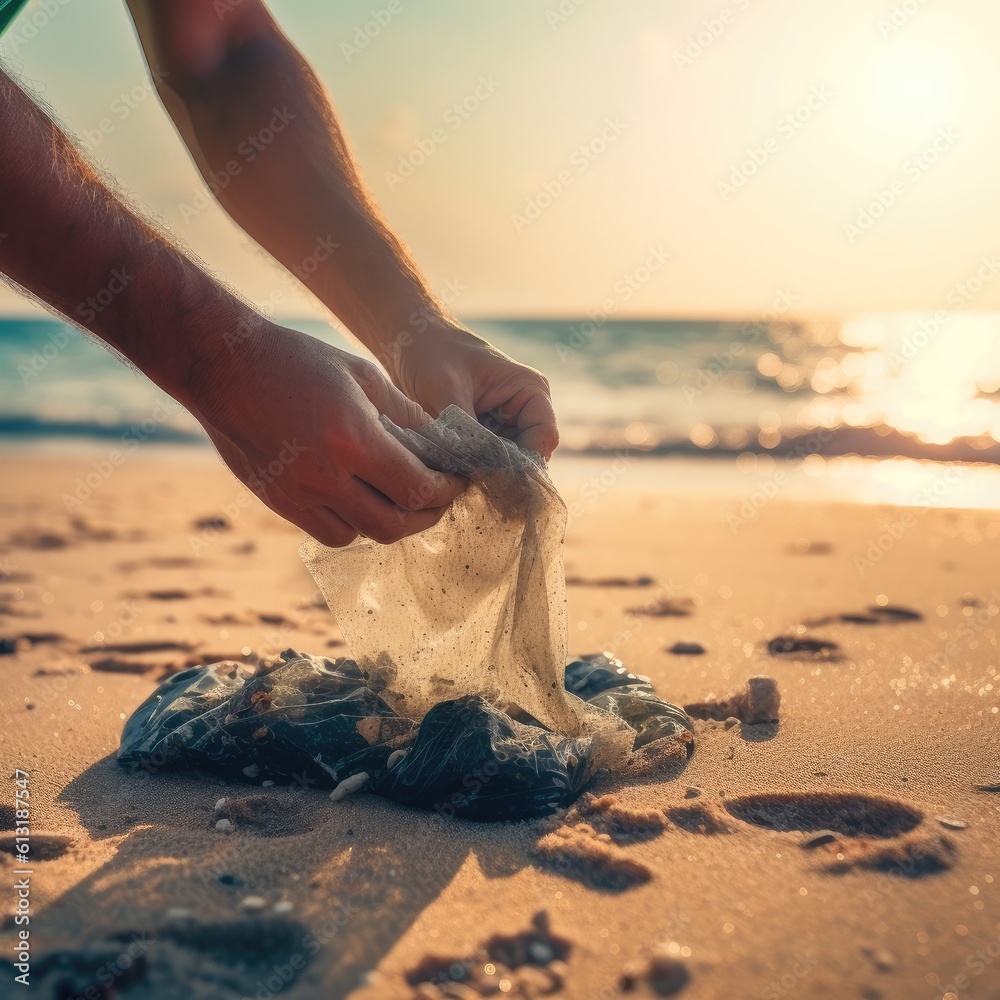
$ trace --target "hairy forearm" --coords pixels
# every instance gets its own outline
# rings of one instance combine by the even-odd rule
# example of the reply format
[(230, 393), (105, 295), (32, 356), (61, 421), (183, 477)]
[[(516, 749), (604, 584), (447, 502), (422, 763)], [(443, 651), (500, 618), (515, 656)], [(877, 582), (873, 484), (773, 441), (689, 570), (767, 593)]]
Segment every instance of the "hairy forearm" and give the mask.
[(263, 25), (227, 48), (218, 65), (194, 72), (181, 60), (173, 59), (155, 22), (166, 13), (152, 13), (140, 32), (149, 63), (156, 67), (160, 94), (208, 184), (226, 211), (245, 231), (295, 275), (377, 355), (403, 330), (412, 330), (415, 313), (426, 322), (449, 323), (406, 250), (384, 222), (363, 185), (329, 98), (307, 63), (266, 15)]
[(222, 330), (252, 323), (256, 316), (116, 197), (59, 127), (12, 79), (0, 69), (0, 234), (0, 271), (49, 306), (106, 342), (182, 403), (191, 407), (192, 376)]

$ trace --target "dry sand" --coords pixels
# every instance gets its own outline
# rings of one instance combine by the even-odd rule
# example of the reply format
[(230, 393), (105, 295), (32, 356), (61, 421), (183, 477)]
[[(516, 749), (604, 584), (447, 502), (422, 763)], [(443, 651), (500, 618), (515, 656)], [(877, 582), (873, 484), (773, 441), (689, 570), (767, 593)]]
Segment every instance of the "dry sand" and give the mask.
[[(993, 512), (918, 509), (906, 522), (898, 509), (773, 501), (735, 532), (726, 520), (741, 500), (641, 495), (620, 484), (602, 494), (566, 491), (579, 506), (566, 545), (571, 647), (579, 653), (611, 649), (669, 699), (685, 705), (732, 695), (754, 674), (775, 678), (782, 698), (777, 725), (697, 721), (696, 748), (686, 767), (631, 782), (606, 780), (562, 820), (483, 826), (413, 811), (363, 793), (336, 804), (319, 790), (242, 785), (195, 773), (129, 773), (113, 759), (123, 721), (165, 674), (189, 663), (275, 654), (286, 646), (341, 655), (339, 632), (296, 555), (299, 534), (245, 495), (225, 471), (208, 461), (157, 461), (146, 455), (121, 466), (68, 516), (61, 497), (93, 468), (87, 460), (4, 458), (0, 552), (0, 638), (20, 641), (0, 658), (4, 779), (18, 767), (30, 772), (33, 835), (47, 857), (32, 864), (31, 907), (32, 992), (11, 983), (11, 967), (0, 963), (0, 995), (78, 996), (103, 996), (96, 984), (112, 984), (122, 997), (396, 997), (445, 995), (407, 985), (407, 974), (465, 977), (450, 995), (473, 996), (469, 982), (517, 995), (618, 996), (762, 997), (935, 998), (951, 989), (959, 998), (1000, 998), (1000, 793), (975, 789), (1000, 781), (996, 615), (1000, 612), (1000, 523)], [(14, 857), (1, 851), (4, 960), (13, 956)], [(233, 832), (215, 830), (219, 797), (232, 800)], [(9, 832), (15, 783), (5, 780), (0, 819)], [(874, 543), (883, 554), (862, 572), (856, 562)], [(667, 652), (677, 642), (703, 645), (702, 655)], [(917, 611), (918, 617), (866, 610), (880, 604)], [(222, 517), (226, 528), (192, 527), (196, 519)], [(661, 978), (648, 981), (650, 957)]]

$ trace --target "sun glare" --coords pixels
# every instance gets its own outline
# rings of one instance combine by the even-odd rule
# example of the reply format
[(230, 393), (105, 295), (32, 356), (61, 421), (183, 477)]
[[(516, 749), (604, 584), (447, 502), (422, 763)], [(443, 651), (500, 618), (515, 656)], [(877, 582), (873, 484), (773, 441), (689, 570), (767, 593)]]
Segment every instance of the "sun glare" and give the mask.
[(911, 49), (899, 49), (881, 56), (873, 69), (872, 92), (875, 109), (883, 116), (894, 122), (901, 120), (940, 124), (955, 108), (955, 70), (940, 53)]

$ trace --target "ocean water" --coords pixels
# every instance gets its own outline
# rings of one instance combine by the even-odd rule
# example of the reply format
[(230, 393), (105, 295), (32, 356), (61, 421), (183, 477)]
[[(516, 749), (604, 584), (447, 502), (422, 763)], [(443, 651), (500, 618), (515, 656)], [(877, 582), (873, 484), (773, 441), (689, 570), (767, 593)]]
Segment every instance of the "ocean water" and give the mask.
[[(836, 469), (838, 460), (854, 456), (912, 472), (912, 463), (961, 463), (1000, 470), (1000, 313), (877, 314), (841, 322), (680, 320), (602, 321), (598, 318), (518, 320), (472, 320), (469, 325), (509, 354), (543, 371), (551, 381), (562, 438), (561, 456), (667, 455), (734, 460), (756, 475), (783, 461), (812, 475)], [(0, 443), (25, 445), (75, 440), (208, 444), (196, 422), (152, 384), (84, 334), (54, 319), (6, 319), (0, 320)], [(344, 349), (359, 350), (323, 322), (308, 320), (288, 324)]]

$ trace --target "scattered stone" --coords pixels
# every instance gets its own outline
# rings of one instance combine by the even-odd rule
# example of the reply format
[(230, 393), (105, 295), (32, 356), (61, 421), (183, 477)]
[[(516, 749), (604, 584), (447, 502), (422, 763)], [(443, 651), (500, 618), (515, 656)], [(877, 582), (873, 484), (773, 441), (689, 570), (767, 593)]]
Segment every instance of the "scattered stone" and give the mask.
[(205, 516), (194, 521), (193, 526), (195, 530), (206, 530), (225, 531), (229, 530), (231, 526), (229, 521), (226, 517), (217, 515)]
[(884, 619), (899, 621), (915, 621), (922, 620), (924, 616), (920, 612), (900, 606), (892, 605), (871, 605), (868, 609), (869, 612)]
[(968, 827), (968, 823), (964, 820), (942, 816), (936, 817), (938, 823), (946, 828), (958, 830), (961, 829), (965, 829)]
[(743, 689), (726, 699), (720, 700), (715, 699), (700, 703), (685, 705), (685, 711), (693, 718), (707, 720), (727, 720), (731, 718), (750, 725), (777, 721), (780, 704), (780, 694), (776, 681), (771, 677), (757, 676), (749, 679)]
[(242, 899), (239, 904), (239, 909), (245, 912), (261, 912), (266, 908), (267, 904), (266, 900), (262, 897), (258, 896), (247, 896)]
[(677, 655), (701, 655), (706, 652), (705, 647), (697, 642), (689, 642), (679, 641), (674, 643), (667, 651), (672, 654)]
[(369, 780), (369, 776), (367, 772), (359, 772), (340, 781), (330, 794), (329, 797), (331, 801), (337, 802), (342, 800), (351, 794), (361, 789)]
[(726, 731), (740, 724), (740, 720), (737, 718), (731, 716), (731, 717), (724, 719), (723, 727)]
[(810, 849), (827, 844), (836, 842), (838, 839), (838, 834), (830, 830), (822, 830), (812, 833), (803, 840), (801, 846), (806, 849)]
[(228, 797), (220, 797), (216, 802), (214, 808), (215, 812), (219, 812), (224, 809), (228, 801)]
[(193, 912), (185, 908), (173, 907), (167, 909), (165, 913), (165, 920), (172, 922), (185, 922), (195, 919)]
[(690, 974), (682, 961), (669, 953), (658, 949), (647, 961), (632, 963), (624, 968), (619, 984), (621, 990), (626, 993), (640, 990), (644, 984), (648, 984), (655, 996), (672, 996), (684, 988), (690, 980)]
[(258, 777), (260, 772), (260, 767), (256, 764), (252, 764), (242, 769), (242, 773), (247, 777), (252, 779)]
[(693, 599), (684, 597), (682, 598), (667, 598), (653, 601), (643, 605), (628, 609), (630, 613), (655, 617), (683, 617), (690, 616), (694, 609)]
[(223, 818), (216, 821), (215, 826), (215, 830), (222, 832), (231, 832), (234, 828), (232, 823), (228, 818)]
[(816, 639), (785, 635), (772, 638), (766, 645), (766, 651), (772, 655), (787, 656), (791, 658), (808, 659), (835, 660), (839, 658), (840, 648), (837, 643), (828, 640)]
[(873, 949), (866, 947), (862, 947), (861, 952), (873, 965), (878, 971), (886, 973), (890, 972), (896, 967), (896, 958), (891, 952), (883, 948)]
[(290, 900), (281, 900), (273, 904), (272, 911), (277, 914), (286, 914), (292, 912), (294, 905)]
[(684, 798), (695, 798), (702, 796), (702, 789), (695, 786), (691, 786), (686, 789)]
[(788, 546), (788, 550), (791, 554), (800, 555), (823, 555), (830, 554), (833, 550), (833, 546), (828, 541), (822, 540), (812, 540), (801, 538), (796, 540)]
[(260, 787), (272, 787), (275, 783), (274, 781), (269, 779), (262, 782)]

